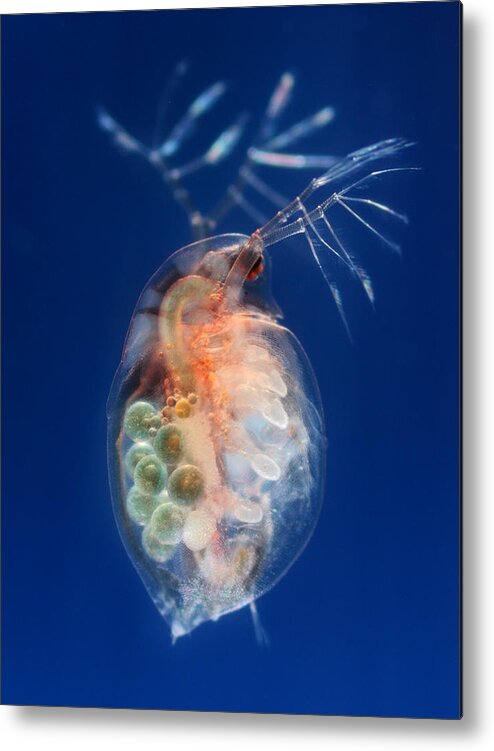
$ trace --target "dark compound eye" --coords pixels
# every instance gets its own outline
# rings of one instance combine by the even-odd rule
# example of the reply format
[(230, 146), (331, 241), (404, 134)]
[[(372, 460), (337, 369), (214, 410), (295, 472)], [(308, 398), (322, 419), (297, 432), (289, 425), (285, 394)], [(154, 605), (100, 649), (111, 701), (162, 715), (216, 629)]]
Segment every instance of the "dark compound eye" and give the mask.
[(246, 277), (247, 281), (253, 281), (258, 278), (258, 277), (262, 272), (264, 268), (263, 259), (261, 255), (256, 261), (249, 272)]

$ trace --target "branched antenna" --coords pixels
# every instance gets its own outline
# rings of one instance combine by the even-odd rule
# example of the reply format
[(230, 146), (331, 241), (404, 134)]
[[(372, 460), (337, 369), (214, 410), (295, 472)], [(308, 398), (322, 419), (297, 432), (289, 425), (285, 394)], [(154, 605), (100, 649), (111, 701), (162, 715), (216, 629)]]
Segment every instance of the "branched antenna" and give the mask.
[(287, 153), (278, 151), (310, 136), (316, 131), (330, 123), (335, 115), (334, 109), (327, 106), (310, 116), (279, 132), (279, 120), (291, 101), (295, 83), (294, 75), (286, 71), (281, 77), (269, 101), (256, 136), (247, 151), (233, 183), (227, 188), (225, 195), (211, 211), (210, 216), (214, 227), (236, 204), (257, 222), (265, 223), (266, 219), (252, 203), (245, 196), (247, 188), (252, 189), (257, 198), (261, 197), (280, 210), (288, 201), (255, 173), (259, 165), (287, 169), (326, 169), (337, 161), (337, 157), (326, 155), (311, 155)]
[[(203, 154), (179, 164), (175, 164), (184, 144), (196, 133), (200, 121), (214, 106), (227, 90), (224, 82), (217, 82), (210, 86), (195, 99), (165, 137), (161, 135), (168, 115), (167, 106), (173, 92), (185, 74), (189, 64), (182, 62), (176, 66), (167, 84), (159, 112), (152, 149), (148, 147), (129, 133), (104, 110), (99, 110), (98, 119), (101, 128), (110, 134), (114, 142), (125, 151), (141, 155), (157, 170), (188, 217), (195, 239), (201, 239), (213, 233), (219, 222), (237, 205), (260, 227), (252, 235), (268, 247), (297, 234), (303, 234), (314, 258), (328, 285), (346, 329), (350, 336), (337, 275), (342, 268), (360, 283), (370, 303), (374, 304), (374, 291), (370, 277), (334, 227), (333, 212), (338, 209), (396, 253), (400, 252), (399, 245), (384, 235), (362, 212), (384, 216), (404, 223), (408, 221), (406, 216), (367, 195), (356, 194), (384, 176), (418, 168), (414, 167), (388, 167), (388, 160), (404, 152), (412, 143), (398, 138), (385, 140), (355, 151), (344, 157), (286, 152), (288, 148), (331, 123), (335, 114), (333, 108), (326, 106), (309, 116), (284, 129), (279, 129), (280, 120), (290, 104), (296, 80), (289, 71), (282, 75), (270, 98), (253, 142), (246, 149), (235, 178), (216, 205), (207, 214), (198, 208), (184, 182), (192, 174), (206, 167), (216, 165), (230, 156), (238, 145), (245, 131), (248, 115), (242, 114), (219, 134)], [(312, 179), (303, 191), (291, 201), (270, 186), (258, 172), (260, 167), (290, 170), (325, 170), (321, 175)], [(268, 219), (256, 206), (259, 199), (279, 210), (272, 219)], [(313, 196), (329, 186), (329, 195), (317, 205), (313, 205)]]
[(244, 133), (248, 118), (246, 114), (241, 114), (225, 129), (221, 132), (204, 153), (181, 164), (175, 164), (183, 146), (196, 132), (201, 118), (210, 111), (226, 91), (226, 84), (220, 81), (207, 88), (191, 104), (165, 137), (161, 136), (168, 113), (167, 106), (172, 94), (188, 70), (188, 62), (182, 61), (174, 69), (167, 84), (159, 107), (152, 148), (147, 146), (133, 136), (102, 108), (98, 112), (98, 123), (124, 151), (142, 156), (157, 170), (188, 217), (195, 239), (200, 239), (213, 232), (219, 222), (237, 205), (258, 224), (264, 224), (267, 220), (253, 201), (245, 195), (249, 189), (257, 199), (261, 198), (279, 209), (289, 202), (256, 173), (259, 166), (289, 169), (327, 169), (338, 161), (336, 157), (325, 155), (310, 155), (287, 153), (279, 151), (309, 136), (332, 121), (335, 111), (329, 106), (279, 132), (279, 121), (290, 101), (296, 80), (291, 73), (283, 73), (270, 99), (254, 141), (246, 151), (236, 177), (220, 200), (208, 214), (198, 208), (183, 181), (192, 174), (208, 166), (214, 166), (226, 159), (234, 152)]
[[(386, 205), (366, 196), (354, 196), (351, 192), (364, 189), (383, 176), (406, 171), (413, 171), (421, 168), (407, 166), (385, 167), (368, 171), (368, 165), (395, 157), (414, 144), (403, 139), (396, 138), (385, 140), (358, 150), (339, 160), (319, 177), (313, 179), (302, 192), (256, 232), (266, 248), (297, 234), (303, 234), (314, 258), (329, 288), (349, 336), (350, 332), (344, 311), (341, 292), (336, 279), (338, 269), (342, 267), (347, 269), (360, 283), (371, 304), (375, 301), (372, 283), (368, 274), (357, 261), (350, 249), (345, 246), (336, 231), (330, 218), (334, 208), (338, 206), (394, 252), (400, 253), (399, 245), (384, 235), (360, 213), (360, 207), (369, 207), (377, 214), (382, 214), (406, 224), (408, 220), (406, 216)], [(330, 195), (313, 208), (309, 208), (308, 202), (316, 192), (330, 185)]]
[(160, 174), (170, 189), (174, 198), (187, 214), (195, 240), (206, 236), (212, 229), (210, 220), (196, 205), (184, 183), (183, 178), (205, 166), (217, 164), (231, 154), (241, 137), (247, 119), (243, 115), (219, 135), (203, 155), (181, 166), (171, 166), (170, 161), (179, 154), (183, 145), (196, 131), (201, 118), (210, 111), (226, 91), (226, 83), (219, 81), (209, 87), (196, 98), (164, 139), (160, 139), (160, 133), (166, 113), (166, 107), (169, 96), (185, 73), (188, 67), (186, 62), (181, 62), (174, 70), (165, 88), (166, 95), (159, 109), (153, 148), (148, 147), (129, 133), (110, 115), (103, 109), (98, 110), (98, 122), (101, 128), (109, 133), (116, 145), (128, 152), (138, 154), (146, 159)]

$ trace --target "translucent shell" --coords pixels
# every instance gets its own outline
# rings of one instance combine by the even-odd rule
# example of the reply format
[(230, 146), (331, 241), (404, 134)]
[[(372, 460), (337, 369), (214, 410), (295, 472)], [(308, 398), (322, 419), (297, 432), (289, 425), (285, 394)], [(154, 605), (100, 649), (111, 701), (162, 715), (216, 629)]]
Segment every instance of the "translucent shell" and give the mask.
[[(122, 360), (114, 380), (108, 404), (110, 476), (115, 515), (126, 548), (160, 613), (169, 622), (174, 639), (202, 623), (247, 605), (274, 586), (300, 554), (314, 530), (322, 498), (325, 446), (322, 412), (316, 380), (303, 349), (292, 333), (278, 323), (279, 311), (270, 295), (266, 270), (252, 281), (247, 266), (237, 273), (238, 259), (249, 238), (242, 235), (226, 235), (206, 239), (185, 247), (169, 258), (150, 280), (137, 303), (126, 340)], [(225, 282), (234, 267), (236, 277), (225, 299)]]

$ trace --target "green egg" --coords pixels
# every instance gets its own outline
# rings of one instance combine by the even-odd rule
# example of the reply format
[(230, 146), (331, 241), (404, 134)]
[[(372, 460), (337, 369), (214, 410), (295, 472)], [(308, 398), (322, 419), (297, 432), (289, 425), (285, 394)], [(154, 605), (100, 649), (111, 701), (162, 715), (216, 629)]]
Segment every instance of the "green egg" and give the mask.
[(156, 418), (160, 419), (155, 409), (150, 403), (143, 401), (137, 401), (128, 408), (125, 415), (124, 422), (125, 430), (131, 439), (135, 441), (147, 439), (149, 436), (149, 428), (155, 426)]
[(150, 429), (154, 429), (157, 431), (160, 429), (161, 425), (161, 418), (159, 414), (155, 414), (154, 416), (150, 418), (149, 423), (149, 427)]
[(144, 457), (154, 453), (153, 449), (148, 443), (136, 443), (130, 447), (125, 456), (125, 465), (128, 472), (132, 477), (138, 462)]
[(159, 563), (164, 563), (172, 558), (177, 546), (161, 543), (154, 533), (150, 524), (147, 525), (143, 531), (142, 538), (142, 545), (147, 555)]
[(183, 513), (177, 505), (170, 502), (166, 502), (155, 508), (150, 521), (150, 528), (155, 538), (161, 543), (171, 545), (180, 542), (185, 521), (185, 517)]
[(144, 525), (148, 523), (152, 516), (159, 502), (157, 496), (148, 495), (144, 494), (134, 486), (133, 486), (127, 495), (126, 502), (127, 513), (132, 520), (138, 524)]
[(159, 459), (165, 463), (177, 463), (182, 455), (183, 448), (183, 444), (181, 431), (177, 429), (174, 425), (166, 425), (159, 429), (154, 442), (154, 449)]
[(165, 488), (167, 476), (166, 468), (163, 465), (154, 455), (149, 455), (143, 457), (136, 465), (134, 473), (134, 481), (137, 488), (143, 493), (151, 495), (157, 495)]
[(168, 492), (171, 499), (184, 505), (191, 505), (204, 493), (204, 479), (202, 474), (197, 467), (190, 465), (182, 465), (173, 471), (168, 480)]

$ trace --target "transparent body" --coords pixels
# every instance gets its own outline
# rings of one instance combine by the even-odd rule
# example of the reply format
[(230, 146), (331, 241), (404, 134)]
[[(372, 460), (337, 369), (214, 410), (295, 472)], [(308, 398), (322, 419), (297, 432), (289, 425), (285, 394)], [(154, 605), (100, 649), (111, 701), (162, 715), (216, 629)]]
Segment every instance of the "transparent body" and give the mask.
[(123, 542), (155, 604), (177, 638), (203, 623), (254, 602), (283, 576), (307, 544), (316, 523), (323, 495), (325, 440), (321, 402), (315, 376), (300, 343), (290, 331), (279, 323), (280, 313), (271, 296), (265, 258), (257, 240), (241, 235), (224, 235), (201, 240), (174, 253), (153, 276), (141, 294), (130, 325), (121, 362), (114, 380), (108, 404), (110, 477), (115, 514)]

